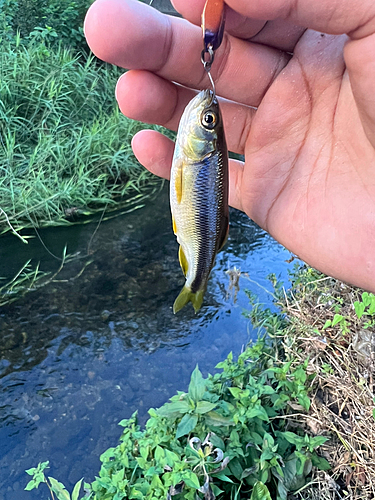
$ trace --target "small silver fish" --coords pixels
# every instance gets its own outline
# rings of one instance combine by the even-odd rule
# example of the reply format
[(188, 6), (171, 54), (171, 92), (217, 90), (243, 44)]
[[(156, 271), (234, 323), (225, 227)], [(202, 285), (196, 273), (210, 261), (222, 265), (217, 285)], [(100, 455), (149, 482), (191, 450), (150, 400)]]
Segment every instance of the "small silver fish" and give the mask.
[(209, 276), (217, 253), (224, 245), (228, 236), (229, 222), (228, 197), (228, 155), (221, 115), (217, 98), (211, 90), (204, 90), (192, 99), (184, 111), (179, 126), (171, 171), (170, 190), (170, 202), (174, 232), (180, 245), (179, 252), (180, 265), (186, 278), (184, 287), (173, 304), (174, 314), (191, 301), (196, 313), (201, 307)]

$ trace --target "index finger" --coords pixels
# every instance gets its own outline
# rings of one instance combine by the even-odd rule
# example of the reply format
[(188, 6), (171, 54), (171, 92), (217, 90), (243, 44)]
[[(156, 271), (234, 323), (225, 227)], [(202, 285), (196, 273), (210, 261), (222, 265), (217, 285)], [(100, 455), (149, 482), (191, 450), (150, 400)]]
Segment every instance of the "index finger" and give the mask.
[[(140, 69), (150, 71), (168, 80), (174, 81), (191, 88), (199, 89), (207, 86), (207, 77), (200, 60), (200, 55), (202, 48), (202, 38), (201, 29), (182, 19), (166, 16), (145, 4), (132, 0), (97, 0), (88, 11), (85, 23), (85, 33), (90, 47), (97, 56), (106, 61), (128, 69)], [(289, 55), (281, 51), (226, 35), (222, 45), (217, 52), (212, 70), (218, 94), (228, 99), (252, 106), (258, 106), (265, 92), (279, 72), (283, 69), (289, 60)]]
[[(273, 20), (278, 18), (291, 21), (301, 26), (323, 32), (336, 35), (343, 34), (347, 34), (354, 38), (362, 38), (375, 32), (375, 3), (371, 0), (321, 0), (317, 1), (305, 0), (253, 0), (250, 2), (247, 0), (226, 0), (226, 3), (232, 8), (244, 16), (256, 19), (264, 19)], [(198, 3), (204, 0), (197, 0), (193, 3)]]

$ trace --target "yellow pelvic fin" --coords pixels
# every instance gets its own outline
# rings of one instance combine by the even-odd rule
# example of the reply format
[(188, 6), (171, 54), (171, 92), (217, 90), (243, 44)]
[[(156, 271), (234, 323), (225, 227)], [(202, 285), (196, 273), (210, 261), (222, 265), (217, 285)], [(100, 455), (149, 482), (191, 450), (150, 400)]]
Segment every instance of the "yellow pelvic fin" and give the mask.
[(201, 307), (203, 302), (205, 290), (199, 290), (195, 293), (191, 292), (190, 288), (184, 286), (180, 293), (176, 299), (173, 306), (173, 311), (175, 315), (179, 311), (190, 301), (193, 305), (196, 314)]
[(177, 235), (177, 228), (174, 217), (172, 215), (172, 225), (174, 234)]
[(182, 197), (183, 181), (183, 162), (181, 161), (176, 165), (175, 186), (175, 187), (177, 202), (179, 205), (181, 202)]
[(180, 246), (179, 249), (179, 261), (183, 272), (185, 277), (186, 277), (188, 269), (188, 263), (185, 255), (183, 251), (182, 246)]

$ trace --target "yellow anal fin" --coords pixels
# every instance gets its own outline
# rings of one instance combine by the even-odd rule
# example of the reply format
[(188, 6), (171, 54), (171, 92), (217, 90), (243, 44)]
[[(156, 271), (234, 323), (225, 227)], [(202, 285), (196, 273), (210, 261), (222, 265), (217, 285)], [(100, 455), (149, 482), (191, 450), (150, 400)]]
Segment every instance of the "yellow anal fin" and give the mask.
[(201, 307), (203, 302), (205, 290), (199, 290), (194, 293), (187, 287), (185, 285), (176, 299), (173, 306), (173, 310), (174, 314), (181, 310), (188, 302), (192, 303), (196, 314)]
[(186, 277), (188, 270), (188, 262), (182, 248), (182, 246), (180, 246), (179, 249), (179, 261), (183, 272), (185, 277)]
[(183, 162), (179, 161), (175, 168), (176, 168), (175, 179), (175, 188), (177, 203), (180, 204), (182, 199), (183, 187)]

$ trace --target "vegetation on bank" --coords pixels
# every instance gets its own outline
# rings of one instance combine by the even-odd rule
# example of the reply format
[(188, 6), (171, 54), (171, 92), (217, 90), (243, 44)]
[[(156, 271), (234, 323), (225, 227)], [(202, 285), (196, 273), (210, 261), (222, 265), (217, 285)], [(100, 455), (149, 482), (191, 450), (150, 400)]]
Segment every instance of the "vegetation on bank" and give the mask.
[(6, 44), (0, 56), (0, 136), (1, 140), (0, 157), (0, 231), (18, 231), (24, 227), (66, 224), (73, 221), (80, 215), (87, 215), (97, 210), (119, 208), (124, 201), (140, 192), (147, 185), (161, 184), (138, 164), (131, 150), (130, 141), (134, 134), (144, 126), (138, 122), (128, 119), (121, 114), (115, 101), (114, 90), (120, 72), (117, 68), (107, 65), (98, 65), (92, 56), (83, 59), (60, 45), (52, 49), (43, 44), (33, 42), (24, 47), (19, 36), (15, 42)]
[[(281, 310), (275, 313), (253, 302), (251, 311), (246, 314), (265, 336), (247, 348), (235, 362), (231, 354), (218, 367), (222, 372), (203, 379), (198, 369), (193, 372), (188, 392), (180, 392), (161, 408), (149, 410), (150, 417), (143, 430), (138, 427), (135, 415), (119, 423), (124, 429), (119, 444), (103, 453), (101, 470), (93, 483), (84, 483), (83, 499), (108, 500), (160, 498), (191, 499), (245, 499), (258, 500), (313, 499), (331, 500), (343, 498), (372, 500), (375, 494), (374, 440), (375, 436), (372, 339), (375, 332), (375, 296), (324, 276), (309, 268), (303, 268), (294, 275), (292, 288), (287, 292), (275, 281), (275, 299)], [(78, 500), (81, 483), (77, 484), (71, 496), (60, 482), (45, 475), (46, 462), (26, 472), (32, 477), (26, 488), (32, 489), (45, 482), (58, 499)]]
[(86, 43), (83, 31), (83, 24), (86, 13), (92, 2), (92, 0), (12, 0), (0, 0), (0, 35), (2, 42), (12, 42), (18, 32), (25, 45), (30, 40), (37, 39), (47, 41), (53, 45), (57, 45), (61, 44), (65, 47), (81, 53), (88, 52), (88, 47)]
[(123, 116), (119, 111), (114, 92), (117, 80), (123, 71), (98, 60), (89, 53), (82, 30), (84, 17), (91, 1), (77, 2), (70, 0), (0, 0), (0, 37), (2, 49), (0, 56), (0, 234), (7, 231), (18, 233), (26, 227), (67, 224), (75, 221), (82, 215), (89, 215), (96, 211), (117, 209), (131, 197), (141, 194), (146, 196), (161, 183), (139, 165), (132, 153), (130, 143), (135, 133), (146, 126)]
[[(131, 151), (131, 138), (146, 125), (125, 118), (120, 112), (115, 98), (115, 87), (122, 70), (99, 61), (90, 54), (83, 33), (83, 20), (91, 1), (57, 0), (0, 0), (0, 170), (0, 235), (9, 231), (25, 243), (29, 241), (23, 229), (88, 222), (94, 213), (114, 211), (127, 212), (143, 206), (145, 199), (160, 190), (162, 182), (139, 165)], [(12, 302), (26, 293), (48, 283), (55, 275), (47, 275), (28, 260), (13, 277), (0, 277), (0, 306)], [(65, 264), (72, 258), (64, 254), (61, 261)]]

